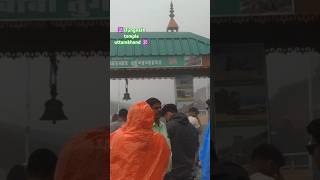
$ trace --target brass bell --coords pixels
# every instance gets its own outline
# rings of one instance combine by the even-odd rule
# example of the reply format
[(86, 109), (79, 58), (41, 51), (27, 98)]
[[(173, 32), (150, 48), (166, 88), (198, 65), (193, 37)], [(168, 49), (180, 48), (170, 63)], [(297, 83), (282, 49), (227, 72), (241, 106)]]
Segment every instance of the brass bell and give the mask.
[(123, 100), (127, 101), (131, 99), (130, 96), (130, 95), (127, 91), (124, 95)]
[(68, 120), (68, 119), (65, 114), (63, 110), (63, 103), (61, 101), (54, 98), (52, 98), (46, 102), (45, 105), (45, 111), (40, 120), (49, 120), (53, 121), (53, 124), (56, 124), (56, 121), (61, 120)]

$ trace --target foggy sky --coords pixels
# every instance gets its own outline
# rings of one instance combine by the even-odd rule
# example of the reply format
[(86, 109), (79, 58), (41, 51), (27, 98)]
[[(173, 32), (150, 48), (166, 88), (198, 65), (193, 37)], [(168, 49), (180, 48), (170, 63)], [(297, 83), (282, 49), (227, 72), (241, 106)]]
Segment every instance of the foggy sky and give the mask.
[(309, 70), (308, 71), (309, 61), (311, 61), (311, 73), (314, 74), (317, 67), (319, 66), (320, 62), (319, 60), (320, 58), (319, 54), (313, 53), (308, 53), (302, 54), (296, 53), (292, 53), (289, 55), (287, 54), (275, 53), (266, 56), (267, 71), (268, 87), (268, 92), (270, 97), (274, 96), (279, 90), (281, 88), (308, 78)]
[[(147, 32), (165, 32), (169, 21), (170, 0), (111, 0), (110, 5), (110, 24), (111, 32), (115, 32), (117, 27), (120, 26), (137, 27), (135, 28), (144, 27)], [(191, 32), (205, 37), (210, 38), (210, 0), (173, 0), (175, 19), (179, 27), (179, 31), (184, 32)]]

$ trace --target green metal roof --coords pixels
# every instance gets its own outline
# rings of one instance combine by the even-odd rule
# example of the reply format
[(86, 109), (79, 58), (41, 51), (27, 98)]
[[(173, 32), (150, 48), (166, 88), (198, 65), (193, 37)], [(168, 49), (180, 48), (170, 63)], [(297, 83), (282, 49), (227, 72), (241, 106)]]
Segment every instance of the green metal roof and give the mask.
[(150, 32), (136, 33), (142, 38), (146, 38), (150, 40), (150, 45), (117, 45), (113, 42), (120, 39), (123, 39), (123, 33), (111, 32), (110, 35), (110, 57), (119, 57), (142, 56), (161, 56), (198, 55), (206, 55), (210, 54), (210, 39), (188, 32)]

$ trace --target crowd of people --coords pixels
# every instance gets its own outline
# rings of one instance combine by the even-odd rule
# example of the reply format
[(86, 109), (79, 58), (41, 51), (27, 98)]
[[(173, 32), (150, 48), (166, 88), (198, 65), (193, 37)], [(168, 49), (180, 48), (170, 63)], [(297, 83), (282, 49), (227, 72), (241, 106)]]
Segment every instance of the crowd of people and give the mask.
[[(201, 171), (201, 179), (205, 180), (210, 179), (210, 125), (205, 131), (204, 140), (200, 140), (201, 126), (201, 122), (198, 116), (199, 112), (197, 108), (191, 107), (187, 114), (179, 112), (175, 104), (167, 104), (163, 106), (160, 100), (153, 98), (149, 98), (148, 100), (134, 104), (129, 109), (125, 123), (120, 119), (121, 125), (117, 127), (115, 122), (111, 123), (113, 130), (110, 137), (110, 178), (116, 180), (132, 179), (141, 180), (195, 180)], [(121, 109), (118, 114), (112, 117), (119, 117)], [(200, 148), (200, 141), (202, 141), (202, 145)], [(209, 106), (209, 99), (207, 103)]]
[(108, 161), (108, 136), (109, 132), (107, 127), (103, 127), (86, 131), (71, 138), (64, 146), (59, 155), (55, 154), (53, 151), (44, 148), (38, 149), (31, 153), (26, 164), (19, 164), (12, 167), (7, 176), (7, 180), (104, 180), (108, 179), (109, 170)]
[[(161, 101), (154, 97), (144, 101), (133, 104), (128, 110), (122, 109), (114, 116), (110, 125), (82, 133), (73, 137), (67, 142), (58, 156), (49, 149), (36, 149), (30, 156), (26, 165), (15, 165), (7, 175), (7, 180), (86, 180), (90, 179), (99, 180), (105, 180), (107, 176), (112, 180), (193, 180), (198, 179), (207, 180), (211, 179), (222, 180), (286, 180), (281, 171), (286, 162), (282, 153), (272, 144), (261, 144), (254, 149), (251, 155), (251, 160), (248, 166), (244, 167), (234, 162), (226, 161), (218, 158), (210, 131), (210, 119), (207, 127), (203, 130), (203, 125), (199, 119), (199, 112), (195, 107), (190, 108), (187, 114), (179, 112), (175, 104), (167, 104), (162, 106)], [(306, 149), (312, 158), (315, 165), (320, 171), (320, 119), (314, 119), (307, 127), (307, 131), (312, 137), (311, 141), (307, 144)], [(210, 147), (211, 143), (213, 152), (213, 165), (210, 167)], [(210, 104), (208, 99), (207, 103), (209, 108)]]
[(9, 172), (7, 176), (7, 180), (53, 180), (54, 178), (55, 170), (57, 162), (57, 157), (55, 153), (48, 149), (38, 149), (31, 153), (31, 154), (26, 165), (20, 164), (14, 166)]
[[(248, 166), (244, 167), (234, 162), (226, 161), (217, 158), (216, 152), (214, 150), (213, 175), (213, 179), (220, 180), (285, 180), (285, 176), (281, 173), (281, 169), (286, 163), (285, 158), (280, 150), (271, 144), (259, 144), (253, 151), (251, 155), (251, 160)], [(307, 132), (311, 135), (312, 139), (306, 146), (306, 148), (313, 161), (313, 163), (320, 171), (320, 119), (314, 119), (307, 127)]]
[[(26, 164), (20, 164), (13, 166), (7, 176), (7, 180), (105, 180), (110, 178), (112, 180), (125, 180), (129, 179), (136, 180), (194, 180), (200, 170), (197, 167), (201, 166), (201, 179), (205, 180), (210, 179), (210, 126), (207, 127), (204, 139), (200, 140), (201, 127), (201, 123), (198, 116), (200, 112), (195, 108), (191, 108), (187, 114), (179, 112), (175, 104), (167, 104), (162, 106), (161, 101), (155, 98), (151, 98), (143, 102), (139, 102), (131, 106), (129, 110), (121, 109), (117, 114), (113, 116), (109, 126), (93, 129), (76, 135), (69, 140), (65, 144), (59, 155), (48, 149), (36, 149), (30, 156)], [(203, 144), (199, 152), (200, 142), (201, 140)]]

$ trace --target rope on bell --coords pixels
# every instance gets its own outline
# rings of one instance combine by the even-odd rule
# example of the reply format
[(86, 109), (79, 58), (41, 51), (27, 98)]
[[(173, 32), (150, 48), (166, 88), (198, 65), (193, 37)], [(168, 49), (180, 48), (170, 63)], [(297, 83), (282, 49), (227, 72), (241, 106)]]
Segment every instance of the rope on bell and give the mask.
[(55, 54), (50, 54), (50, 64), (51, 62), (50, 69), (50, 77), (49, 82), (50, 92), (52, 99), (55, 99), (58, 94), (57, 91), (57, 80), (58, 62)]
[(126, 78), (125, 80), (126, 82), (125, 86), (126, 92), (127, 94), (128, 92), (128, 79)]

